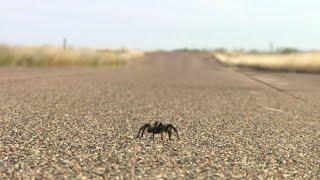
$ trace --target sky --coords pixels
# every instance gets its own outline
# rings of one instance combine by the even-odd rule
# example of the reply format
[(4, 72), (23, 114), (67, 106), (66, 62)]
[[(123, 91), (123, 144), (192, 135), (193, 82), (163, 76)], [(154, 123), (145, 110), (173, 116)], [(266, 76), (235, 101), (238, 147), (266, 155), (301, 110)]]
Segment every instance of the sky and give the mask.
[(230, 48), (261, 49), (268, 49), (271, 42), (276, 47), (296, 47), (302, 49), (320, 49), (320, 0), (314, 0), (184, 0), (63, 0), (0, 0), (0, 42), (13, 45), (44, 44), (61, 45), (63, 37), (67, 38), (69, 44), (79, 47), (117, 48), (121, 47), (143, 49), (209, 48), (208, 49), (221, 47)]

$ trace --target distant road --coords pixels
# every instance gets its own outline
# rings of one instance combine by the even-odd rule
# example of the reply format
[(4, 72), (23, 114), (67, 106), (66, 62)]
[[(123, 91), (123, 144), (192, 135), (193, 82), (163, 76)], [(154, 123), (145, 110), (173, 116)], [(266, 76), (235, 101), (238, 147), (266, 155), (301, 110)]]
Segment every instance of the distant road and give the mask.
[[(176, 52), (168, 53), (152, 53), (128, 66), (113, 68), (56, 68), (50, 69), (0, 68), (0, 178), (36, 177), (45, 178), (113, 178), (117, 177), (128, 178), (138, 177), (189, 178), (209, 177), (222, 178), (304, 178), (320, 178), (320, 74), (302, 74), (256, 71), (222, 66), (214, 60), (206, 58), (208, 54), (197, 52)], [(135, 136), (140, 126), (157, 119), (171, 123), (178, 128), (181, 140), (162, 140), (158, 137), (154, 142), (148, 137), (136, 141)]]

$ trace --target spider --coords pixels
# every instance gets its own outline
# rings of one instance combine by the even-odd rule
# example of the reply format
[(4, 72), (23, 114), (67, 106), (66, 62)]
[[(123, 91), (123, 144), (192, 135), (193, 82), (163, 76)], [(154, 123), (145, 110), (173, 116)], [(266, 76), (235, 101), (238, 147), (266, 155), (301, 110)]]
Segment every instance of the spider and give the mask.
[(161, 140), (163, 140), (163, 133), (168, 133), (169, 139), (171, 140), (172, 131), (173, 129), (176, 133), (178, 139), (180, 139), (178, 133), (177, 129), (171, 124), (162, 123), (157, 121), (156, 121), (151, 125), (148, 123), (142, 126), (139, 130), (136, 138), (142, 138), (144, 134), (144, 132), (146, 129), (148, 133), (152, 133), (153, 134), (153, 138), (154, 140), (155, 134), (161, 134)]

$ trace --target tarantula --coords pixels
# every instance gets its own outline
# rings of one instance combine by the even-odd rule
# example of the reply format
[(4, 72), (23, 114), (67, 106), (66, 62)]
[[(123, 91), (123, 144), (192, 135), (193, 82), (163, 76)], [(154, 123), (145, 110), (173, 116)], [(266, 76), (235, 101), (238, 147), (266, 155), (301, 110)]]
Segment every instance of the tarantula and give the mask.
[(176, 133), (178, 139), (180, 139), (178, 133), (177, 129), (171, 124), (162, 123), (157, 121), (156, 121), (151, 125), (148, 123), (142, 126), (139, 130), (136, 138), (142, 138), (144, 134), (144, 132), (146, 129), (148, 133), (152, 133), (153, 134), (153, 138), (154, 140), (155, 134), (161, 134), (161, 141), (163, 138), (163, 133), (168, 133), (169, 139), (171, 140), (172, 131), (173, 129)]

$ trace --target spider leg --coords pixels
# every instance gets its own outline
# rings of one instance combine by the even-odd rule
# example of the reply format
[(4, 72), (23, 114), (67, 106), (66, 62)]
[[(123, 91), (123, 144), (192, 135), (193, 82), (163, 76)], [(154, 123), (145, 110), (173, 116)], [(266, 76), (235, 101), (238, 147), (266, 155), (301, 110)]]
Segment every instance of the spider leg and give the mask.
[(179, 138), (180, 140), (177, 129), (172, 125), (170, 124), (169, 123), (168, 128), (172, 129), (171, 128), (176, 132), (177, 136), (178, 140)]
[(169, 136), (169, 140), (171, 140), (172, 131), (171, 128), (167, 125), (166, 124), (165, 131), (168, 135)]
[[(136, 137), (137, 138), (138, 138), (141, 137), (139, 138), (143, 137), (144, 132), (146, 128), (150, 126), (150, 124), (146, 124), (144, 125), (140, 128)], [(140, 137), (140, 135), (141, 131), (142, 133)]]
[(161, 140), (163, 140), (163, 133), (165, 130), (165, 126), (161, 123), (159, 123), (157, 129), (160, 133), (161, 135)]
[(142, 131), (141, 137), (143, 137), (144, 133), (146, 129), (151, 127), (150, 123), (149, 125), (148, 123), (147, 125)]
[(141, 137), (140, 136), (141, 131), (146, 127), (146, 124), (141, 127), (140, 128), (136, 137), (137, 138)]
[(171, 130), (172, 129), (168, 130), (169, 140), (171, 140), (171, 136), (172, 134)]

